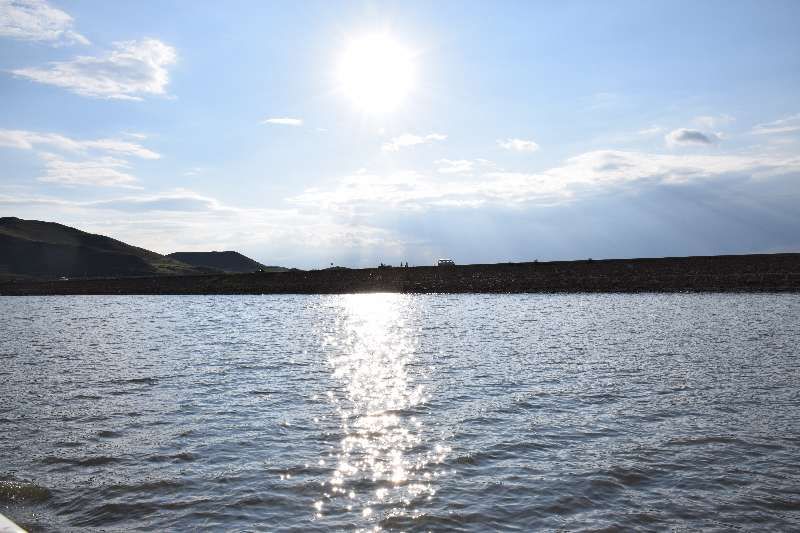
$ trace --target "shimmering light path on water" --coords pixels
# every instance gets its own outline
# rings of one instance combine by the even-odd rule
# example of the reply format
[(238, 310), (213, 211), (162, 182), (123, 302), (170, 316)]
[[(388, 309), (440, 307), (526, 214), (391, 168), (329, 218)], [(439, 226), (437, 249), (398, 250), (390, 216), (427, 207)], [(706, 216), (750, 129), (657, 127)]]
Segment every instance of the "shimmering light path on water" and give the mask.
[(800, 295), (379, 295), (343, 296), (74, 297), (0, 298), (0, 511), (33, 530), (359, 530), (504, 530), (632, 528), (649, 531), (676, 528), (792, 530), (800, 527)]

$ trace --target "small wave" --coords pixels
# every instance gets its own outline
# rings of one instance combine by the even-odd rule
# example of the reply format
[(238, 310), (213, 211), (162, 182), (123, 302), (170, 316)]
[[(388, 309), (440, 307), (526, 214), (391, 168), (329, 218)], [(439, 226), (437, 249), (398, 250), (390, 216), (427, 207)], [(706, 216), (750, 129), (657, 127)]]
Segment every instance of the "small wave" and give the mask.
[(466, 525), (486, 524), (487, 517), (478, 513), (451, 513), (446, 516), (439, 516), (432, 514), (424, 514), (416, 516), (412, 516), (401, 514), (389, 516), (380, 521), (380, 527), (391, 530), (421, 530), (438, 529), (460, 531), (465, 530)]
[(81, 459), (75, 458), (68, 458), (53, 456), (49, 456), (42, 459), (42, 463), (46, 465), (63, 464), (78, 466), (100, 466), (119, 462), (120, 459), (108, 456), (98, 456)]
[(568, 515), (578, 512), (583, 509), (591, 508), (594, 504), (592, 500), (585, 496), (565, 495), (557, 498), (555, 502), (543, 508), (546, 513), (552, 513), (562, 515)]
[(791, 500), (783, 497), (770, 497), (766, 499), (762, 499), (757, 502), (760, 506), (775, 511), (796, 511), (800, 510), (800, 499)]
[(98, 400), (103, 398), (101, 396), (86, 394), (79, 394), (75, 396), (71, 399), (78, 400)]
[(651, 480), (653, 478), (641, 469), (633, 469), (616, 467), (609, 470), (608, 474), (609, 474), (621, 484), (625, 486), (632, 486), (641, 484)]
[(59, 441), (54, 444), (54, 446), (58, 447), (69, 448), (75, 448), (83, 446), (84, 444), (83, 442), (73, 441)]
[(159, 463), (164, 462), (190, 462), (195, 461), (198, 457), (197, 455), (190, 452), (180, 452), (180, 453), (168, 455), (153, 455), (145, 459), (149, 462)]
[(184, 483), (174, 480), (164, 479), (162, 480), (148, 481), (140, 483), (112, 485), (105, 490), (106, 495), (112, 497), (124, 494), (134, 493), (141, 494), (152, 494), (166, 492), (173, 492), (184, 487)]
[(7, 503), (36, 502), (42, 502), (46, 500), (50, 497), (50, 490), (46, 488), (31, 482), (11, 478), (9, 479), (0, 479), (0, 502)]
[(744, 444), (742, 440), (729, 436), (707, 436), (705, 437), (689, 437), (672, 439), (666, 442), (667, 445), (678, 446), (706, 445), (707, 444), (735, 444), (739, 445)]
[(138, 378), (120, 379), (112, 380), (108, 381), (113, 384), (141, 384), (154, 385), (158, 382), (158, 378), (152, 377), (142, 377)]
[(90, 509), (85, 512), (85, 517), (75, 520), (75, 525), (82, 527), (93, 527), (106, 526), (135, 517), (143, 517), (154, 513), (158, 511), (158, 507), (155, 503), (145, 502), (138, 502), (134, 503), (106, 503), (94, 508)]

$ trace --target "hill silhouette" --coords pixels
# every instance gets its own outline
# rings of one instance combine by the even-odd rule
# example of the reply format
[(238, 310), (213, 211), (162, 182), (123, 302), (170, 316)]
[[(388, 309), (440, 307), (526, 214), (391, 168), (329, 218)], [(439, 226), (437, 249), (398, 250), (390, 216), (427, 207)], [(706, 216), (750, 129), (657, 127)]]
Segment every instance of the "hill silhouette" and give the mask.
[(210, 252), (178, 252), (172, 253), (166, 256), (195, 267), (204, 267), (230, 273), (247, 273), (259, 271), (274, 272), (279, 272), (289, 270), (285, 268), (274, 266), (266, 266), (235, 251), (214, 251)]
[(57, 223), (32, 220), (25, 220), (14, 217), (0, 217), (0, 277), (9, 278), (106, 277), (149, 276), (199, 274), (205, 271), (151, 251), (133, 246), (106, 236), (89, 233)]

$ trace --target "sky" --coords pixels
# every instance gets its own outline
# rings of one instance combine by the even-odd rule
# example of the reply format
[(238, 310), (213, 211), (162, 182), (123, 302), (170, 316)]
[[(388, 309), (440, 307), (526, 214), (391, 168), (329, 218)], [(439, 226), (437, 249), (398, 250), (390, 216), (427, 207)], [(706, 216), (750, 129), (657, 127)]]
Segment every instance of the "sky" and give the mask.
[(268, 2), (0, 0), (0, 215), (54, 221), (160, 252), (237, 250), (265, 264), (311, 268), (405, 263), (427, 265), (444, 256), (463, 263), (800, 251), (800, 1), (421, 2)]

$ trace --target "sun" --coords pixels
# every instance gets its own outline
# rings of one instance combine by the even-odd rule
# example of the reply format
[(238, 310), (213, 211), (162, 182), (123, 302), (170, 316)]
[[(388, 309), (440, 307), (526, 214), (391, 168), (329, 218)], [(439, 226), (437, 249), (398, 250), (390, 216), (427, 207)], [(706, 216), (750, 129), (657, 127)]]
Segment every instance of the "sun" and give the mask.
[(412, 53), (388, 34), (377, 33), (364, 36), (352, 40), (345, 48), (338, 65), (338, 81), (340, 91), (350, 98), (357, 107), (368, 113), (385, 113), (396, 109), (405, 99), (413, 88), (415, 73)]

